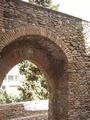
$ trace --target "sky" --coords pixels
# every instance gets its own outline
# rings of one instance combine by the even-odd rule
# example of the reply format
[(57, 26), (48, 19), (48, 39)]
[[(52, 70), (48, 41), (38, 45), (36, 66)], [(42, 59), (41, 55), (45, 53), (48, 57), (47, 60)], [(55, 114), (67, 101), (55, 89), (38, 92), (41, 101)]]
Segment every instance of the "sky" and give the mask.
[[(90, 22), (90, 12), (89, 14), (90, 8), (90, 0), (52, 0), (53, 4), (55, 4), (59, 3), (60, 4), (59, 11), (60, 11), (67, 14), (77, 17), (78, 17)], [(27, 0), (22, 0), (25, 1), (29, 1)]]
[(70, 14), (74, 16), (79, 17), (85, 20), (90, 21), (90, 12), (89, 14), (90, 8), (90, 0), (58, 0), (56, 1), (60, 2), (60, 6), (59, 10), (60, 8), (62, 12)]

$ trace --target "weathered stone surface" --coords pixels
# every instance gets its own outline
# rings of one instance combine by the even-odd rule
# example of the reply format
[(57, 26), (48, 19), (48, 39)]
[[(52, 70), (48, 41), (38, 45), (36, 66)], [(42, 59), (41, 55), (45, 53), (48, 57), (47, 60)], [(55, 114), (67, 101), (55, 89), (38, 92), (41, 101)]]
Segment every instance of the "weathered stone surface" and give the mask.
[(30, 60), (36, 64), (44, 73), (46, 76), (48, 80), (50, 93), (50, 99), (49, 97), (50, 102), (49, 109), (49, 120), (89, 120), (90, 118), (89, 114), (90, 110), (90, 82), (89, 84), (90, 78), (90, 55), (88, 54), (87, 54), (85, 42), (86, 41), (83, 32), (83, 23), (82, 25), (83, 20), (80, 19), (72, 16), (57, 12), (47, 9), (33, 5), (23, 2), (20, 1), (10, 0), (6, 2), (5, 0), (1, 0), (0, 3), (0, 80), (1, 84), (5, 75), (13, 66), (21, 61), (26, 59)]
[(42, 120), (42, 117), (44, 119), (45, 117), (45, 120), (47, 120), (48, 114), (47, 116), (47, 111), (45, 110), (40, 111), (39, 109), (38, 111), (26, 110), (24, 107), (24, 103), (11, 103), (13, 104), (8, 104), (0, 105), (0, 120), (33, 120), (37, 118), (38, 116), (38, 120)]

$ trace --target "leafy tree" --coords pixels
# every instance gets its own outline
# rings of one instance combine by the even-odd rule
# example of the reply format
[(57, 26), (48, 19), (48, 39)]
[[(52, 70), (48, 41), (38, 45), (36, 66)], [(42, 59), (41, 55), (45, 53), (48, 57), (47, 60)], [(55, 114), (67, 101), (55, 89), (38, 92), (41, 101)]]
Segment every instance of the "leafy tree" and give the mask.
[(53, 10), (58, 10), (59, 8), (59, 4), (55, 5), (52, 5), (51, 8)]
[(0, 91), (0, 103), (6, 103), (6, 99), (4, 95), (4, 92), (1, 88)]
[(59, 4), (56, 5), (52, 5), (52, 0), (29, 0), (30, 3), (32, 3), (43, 6), (44, 7), (49, 8), (53, 10), (58, 10), (59, 6)]
[(29, 2), (31, 2), (45, 7), (50, 7), (51, 3), (51, 0), (29, 0)]
[(18, 88), (21, 92), (21, 99), (24, 100), (32, 100), (41, 99), (39, 100), (43, 99), (47, 99), (48, 97), (48, 86), (46, 80), (44, 76), (41, 72), (37, 67), (37, 66), (30, 62), (26, 60), (26, 61), (23, 62), (19, 64), (19, 69), (21, 74), (25, 76), (25, 80), (23, 82), (22, 86), (21, 86)]
[(11, 96), (7, 94), (8, 93), (4, 90), (0, 89), (0, 104), (9, 103), (15, 102), (19, 102), (20, 100), (20, 98), (14, 96), (14, 97)]

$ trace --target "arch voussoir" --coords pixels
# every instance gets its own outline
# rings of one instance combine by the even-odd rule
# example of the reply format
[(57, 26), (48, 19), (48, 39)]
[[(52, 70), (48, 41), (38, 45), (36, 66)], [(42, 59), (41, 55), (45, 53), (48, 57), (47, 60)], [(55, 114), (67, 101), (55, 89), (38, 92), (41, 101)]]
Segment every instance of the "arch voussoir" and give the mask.
[(63, 40), (53, 32), (47, 29), (48, 28), (37, 27), (32, 25), (28, 25), (26, 26), (20, 27), (13, 30), (11, 30), (4, 34), (3, 35), (1, 38), (0, 45), (1, 46), (0, 49), (1, 52), (3, 48), (9, 44), (13, 42), (17, 39), (23, 36), (32, 35), (30, 36), (34, 35), (38, 35), (49, 39), (60, 47), (65, 54), (69, 62), (70, 60), (70, 63), (73, 59), (71, 52)]

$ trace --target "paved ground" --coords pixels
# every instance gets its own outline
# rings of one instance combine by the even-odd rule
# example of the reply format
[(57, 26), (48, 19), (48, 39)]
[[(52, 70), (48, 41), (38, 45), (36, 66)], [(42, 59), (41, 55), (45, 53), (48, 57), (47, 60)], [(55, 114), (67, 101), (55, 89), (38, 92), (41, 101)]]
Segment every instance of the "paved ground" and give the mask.
[(48, 100), (38, 100), (36, 101), (32, 101), (22, 102), (22, 103), (24, 107), (24, 109), (29, 110), (35, 111), (40, 110), (48, 110)]
[[(8, 114), (3, 114), (3, 117), (0, 118), (0, 120), (48, 120), (48, 100), (41, 100), (39, 101), (31, 101), (23, 102), (19, 103), (24, 107), (20, 107), (22, 108), (18, 110), (18, 107), (14, 108), (16, 109), (11, 109), (13, 108), (9, 106), (9, 109), (7, 106), (7, 110), (5, 104), (2, 108), (1, 110), (1, 108), (0, 106), (1, 111), (1, 113), (3, 109), (3, 113), (5, 108), (6, 111), (9, 110)], [(18, 106), (18, 103), (17, 104)]]
[(46, 112), (45, 114), (41, 114), (33, 115), (25, 117), (21, 117), (13, 119), (9, 119), (12, 120), (48, 120), (48, 116)]
[[(32, 111), (32, 115), (25, 117), (21, 117), (10, 119), (11, 120), (48, 120), (48, 111), (46, 113), (46, 110), (48, 110), (48, 104), (48, 100), (40, 100), (38, 101), (32, 101), (22, 102), (23, 105), (25, 110), (31, 110)], [(40, 112), (36, 112), (36, 111), (40, 111), (41, 109), (41, 114)]]

